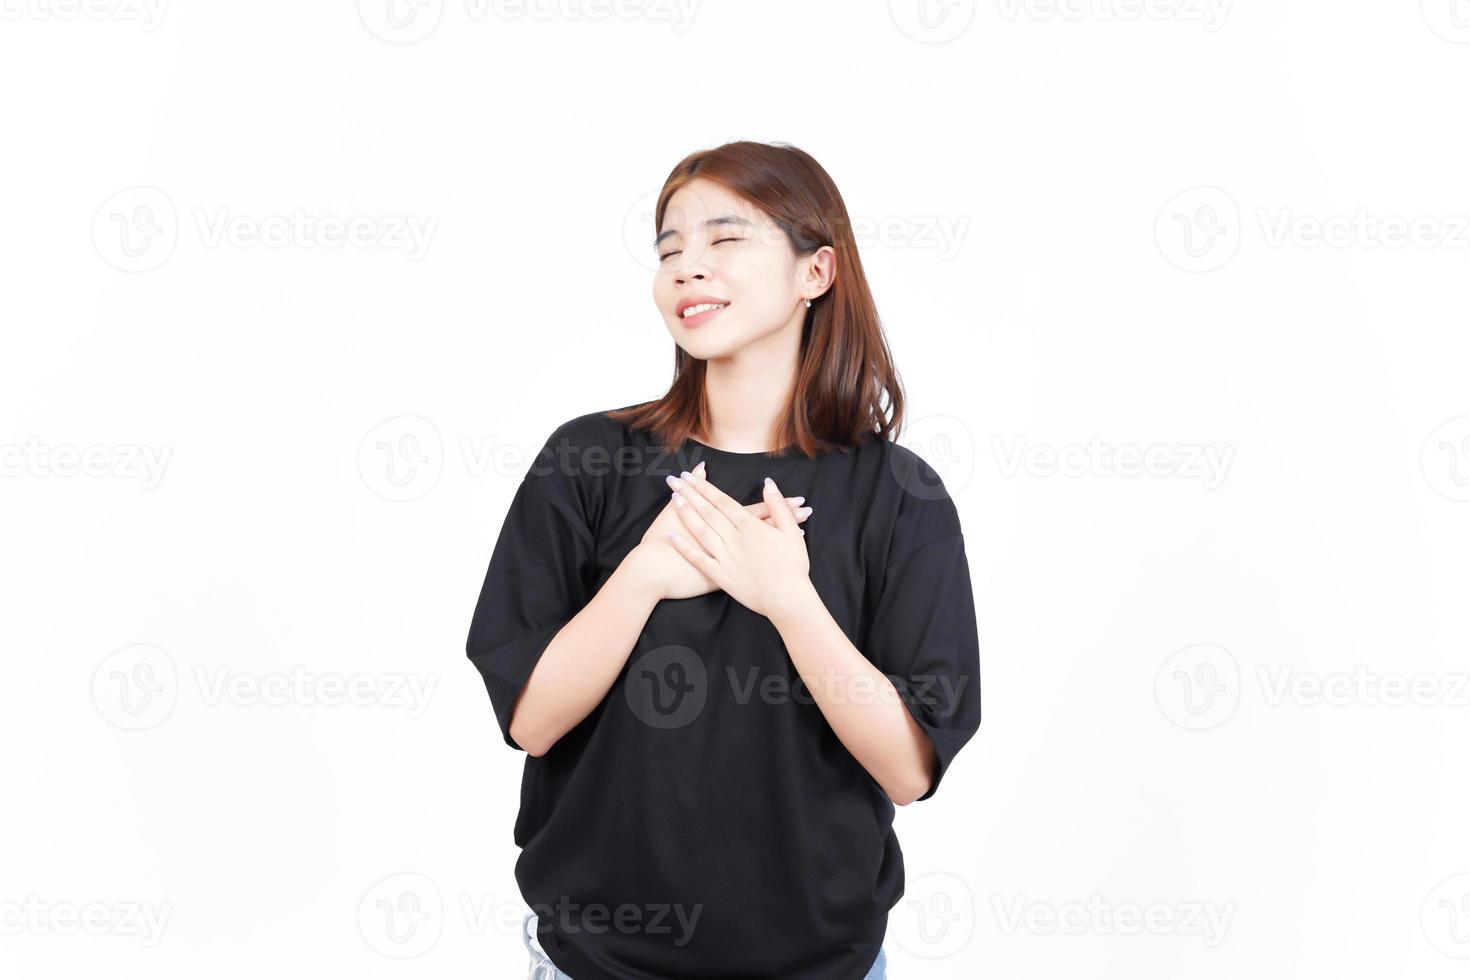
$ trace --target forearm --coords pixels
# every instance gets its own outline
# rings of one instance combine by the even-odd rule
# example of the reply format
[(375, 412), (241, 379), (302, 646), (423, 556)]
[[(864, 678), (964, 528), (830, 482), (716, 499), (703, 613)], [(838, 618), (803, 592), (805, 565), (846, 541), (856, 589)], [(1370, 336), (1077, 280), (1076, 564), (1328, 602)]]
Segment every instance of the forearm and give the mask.
[(892, 682), (852, 644), (809, 581), (769, 616), (784, 641), (792, 661), (809, 692), (843, 745), (898, 805), (907, 805), (928, 790), (936, 761), (932, 742), (905, 706)]
[(555, 635), (542, 654), (514, 706), (510, 730), (511, 737), (531, 755), (541, 756), (561, 737), (583, 720), (603, 698), (618, 676), (659, 597), (635, 561), (623, 561), (584, 608)]

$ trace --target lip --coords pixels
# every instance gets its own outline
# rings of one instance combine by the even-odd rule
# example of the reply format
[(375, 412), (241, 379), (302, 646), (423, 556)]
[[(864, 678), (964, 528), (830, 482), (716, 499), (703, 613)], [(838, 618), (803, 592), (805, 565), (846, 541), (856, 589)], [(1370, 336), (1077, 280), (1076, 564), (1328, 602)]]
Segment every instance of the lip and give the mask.
[(707, 311), (686, 319), (683, 315), (684, 310), (695, 305), (710, 303), (724, 304), (727, 309), (730, 301), (718, 297), (699, 295), (682, 298), (676, 306), (675, 315), (677, 320), (687, 326), (695, 326), (725, 311), (723, 309)]

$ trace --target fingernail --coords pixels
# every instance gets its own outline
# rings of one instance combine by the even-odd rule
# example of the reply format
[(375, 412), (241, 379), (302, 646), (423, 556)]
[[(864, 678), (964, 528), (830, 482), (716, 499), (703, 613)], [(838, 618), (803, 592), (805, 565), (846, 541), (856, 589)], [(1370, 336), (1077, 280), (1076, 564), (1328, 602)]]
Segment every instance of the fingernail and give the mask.
[(798, 506), (804, 503), (805, 497), (803, 496), (797, 496), (792, 498), (792, 502)]
[(810, 507), (800, 507), (795, 511), (796, 515), (801, 516), (811, 515), (813, 509)]
[(764, 480), (765, 485), (774, 489), (776, 485), (772, 478), (771, 479), (768, 475)]
[(666, 475), (666, 481), (667, 485), (675, 489), (679, 488), (682, 485), (678, 478), (677, 478), (672, 475)]
[(681, 472), (680, 477), (686, 480), (692, 480), (693, 478), (692, 474), (688, 470)]
[(705, 461), (701, 460), (694, 469), (694, 472), (702, 476), (703, 476), (705, 464)]

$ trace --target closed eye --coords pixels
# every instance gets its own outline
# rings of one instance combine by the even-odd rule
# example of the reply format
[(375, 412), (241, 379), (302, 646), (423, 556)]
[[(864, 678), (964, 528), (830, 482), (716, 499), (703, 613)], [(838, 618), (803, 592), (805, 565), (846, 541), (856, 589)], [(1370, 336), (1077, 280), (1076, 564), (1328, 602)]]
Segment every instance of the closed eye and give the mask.
[[(742, 241), (737, 237), (716, 239), (711, 245), (717, 245), (724, 242), (733, 241)], [(659, 255), (659, 261), (661, 262), (668, 257), (679, 253), (682, 250), (673, 250)]]

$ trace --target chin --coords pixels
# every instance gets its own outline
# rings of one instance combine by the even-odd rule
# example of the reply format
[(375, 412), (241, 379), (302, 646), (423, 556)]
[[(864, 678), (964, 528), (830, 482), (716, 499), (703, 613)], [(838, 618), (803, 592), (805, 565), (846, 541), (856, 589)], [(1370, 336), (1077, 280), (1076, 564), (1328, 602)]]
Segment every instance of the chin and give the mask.
[(732, 352), (728, 344), (703, 342), (696, 339), (692, 342), (686, 341), (679, 345), (687, 355), (697, 360), (706, 361), (727, 356)]
[(704, 359), (728, 355), (748, 341), (732, 342), (733, 333), (723, 325), (718, 325), (711, 323), (690, 329), (681, 325), (676, 327), (674, 335), (677, 344), (693, 357)]

